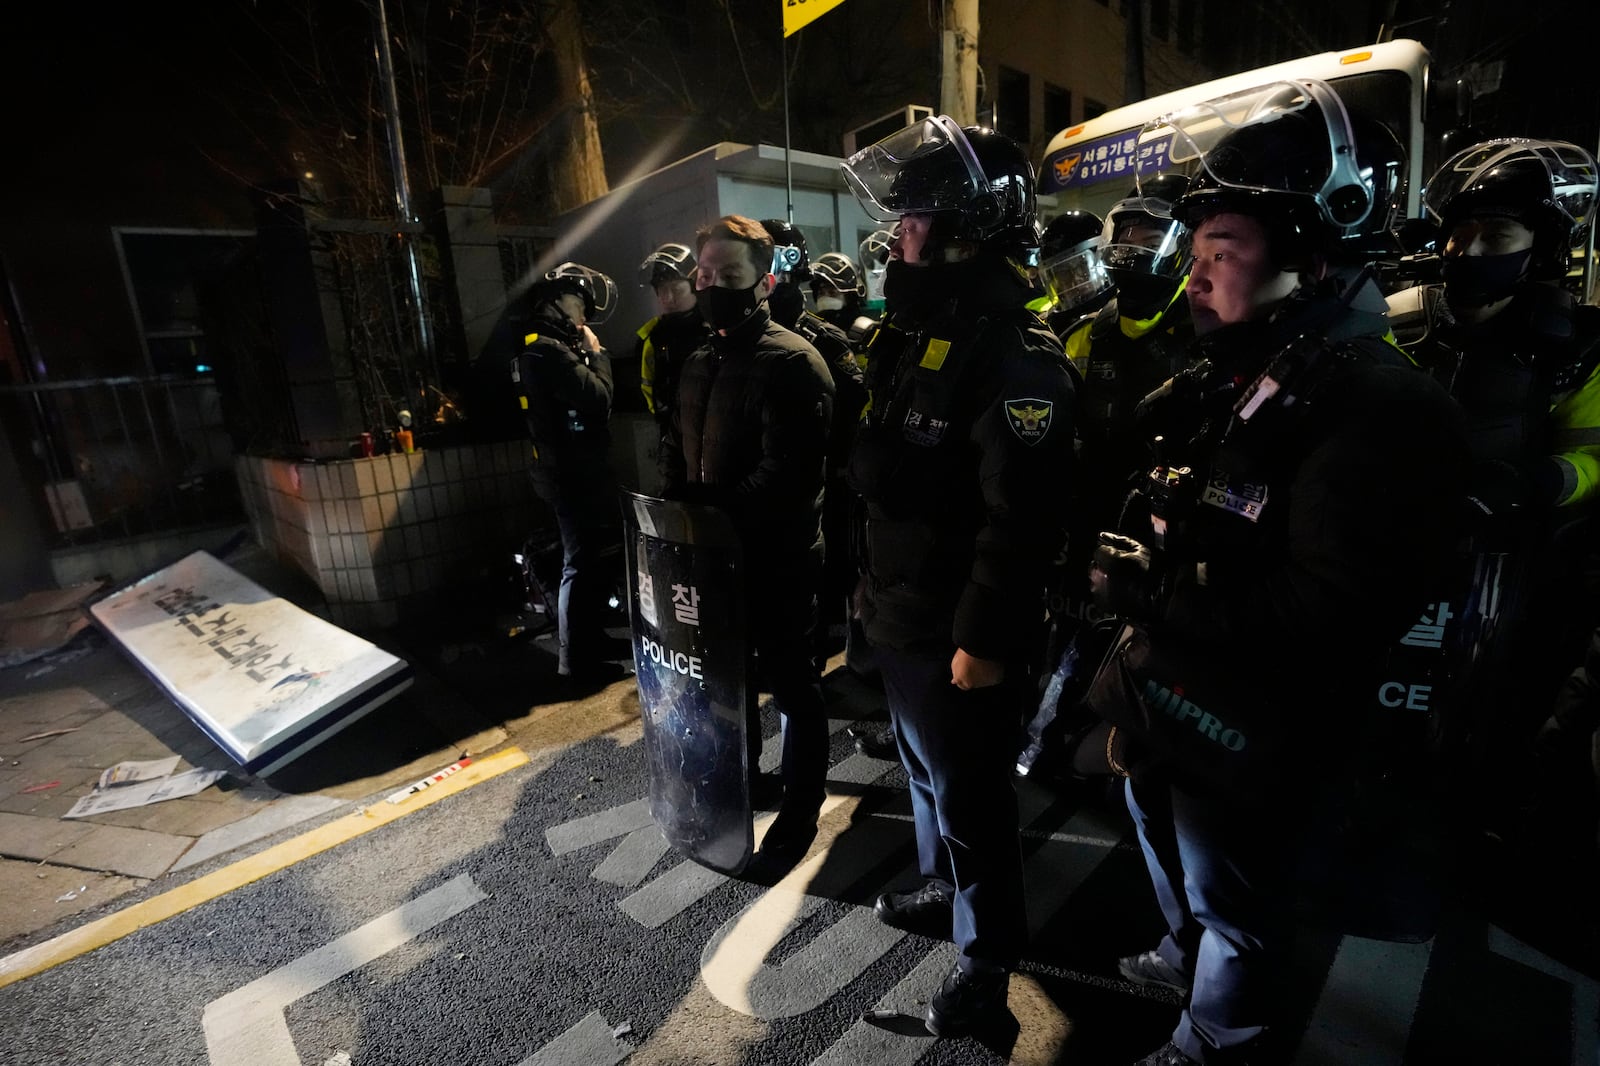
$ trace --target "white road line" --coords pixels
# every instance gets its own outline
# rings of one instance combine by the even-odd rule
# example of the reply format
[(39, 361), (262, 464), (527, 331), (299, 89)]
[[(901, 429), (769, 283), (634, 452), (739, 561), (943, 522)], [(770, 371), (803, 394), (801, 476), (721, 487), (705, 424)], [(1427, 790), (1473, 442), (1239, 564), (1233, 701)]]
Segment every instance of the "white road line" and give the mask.
[(619, 902), (618, 907), (627, 915), (646, 928), (658, 928), (727, 881), (724, 874), (686, 860), (668, 870)]
[(658, 827), (653, 824), (630, 833), (592, 872), (591, 876), (600, 881), (620, 887), (631, 887), (639, 884), (670, 849), (669, 844)]
[(878, 1002), (877, 1009), (895, 1011), (905, 1016), (894, 1028), (859, 1020), (813, 1062), (812, 1066), (860, 1066), (866, 1062), (876, 1066), (912, 1066), (931, 1048), (934, 1038), (924, 1030), (917, 1032), (928, 1003), (956, 962), (957, 950), (953, 944), (942, 944), (931, 952)]
[(1572, 990), (1572, 1063), (1576, 1066), (1592, 1066), (1600, 1061), (1600, 983), (1546, 956), (1497, 927), (1489, 925), (1486, 944), (1490, 950), (1507, 958), (1568, 983)]
[(861, 975), (906, 934), (879, 921), (871, 907), (856, 906), (781, 962), (771, 960), (773, 949), (835, 893), (824, 888), (810, 894), (824, 879), (830, 887), (856, 884), (904, 839), (901, 827), (869, 821), (855, 824), (823, 851), (811, 857), (721, 926), (709, 939), (701, 957), (701, 976), (712, 995), (733, 1010), (763, 1020), (795, 1016), (816, 1008)]
[(1294, 1059), (1295, 1066), (1399, 1066), (1403, 1062), (1414, 1015), (1431, 954), (1432, 942), (1412, 945), (1347, 936), (1342, 939)]
[(648, 796), (629, 803), (551, 827), (546, 830), (546, 841), (553, 855), (558, 856), (653, 825)]
[(564, 1033), (521, 1062), (518, 1066), (616, 1066), (629, 1056), (635, 1048), (612, 1034), (614, 1028), (600, 1013), (591, 1013)]
[(202, 1019), (211, 1066), (302, 1066), (285, 1019), (284, 1009), (292, 1003), (389, 952), (488, 897), (468, 875), (463, 874), (294, 961), (206, 1005)]

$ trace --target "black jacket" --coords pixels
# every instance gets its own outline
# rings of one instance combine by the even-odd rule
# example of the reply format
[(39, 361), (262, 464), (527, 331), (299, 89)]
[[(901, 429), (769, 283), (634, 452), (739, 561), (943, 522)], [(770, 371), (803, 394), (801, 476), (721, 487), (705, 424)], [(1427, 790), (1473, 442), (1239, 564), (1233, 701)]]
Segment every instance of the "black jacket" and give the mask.
[(637, 332), (636, 354), (640, 362), (641, 390), (663, 433), (670, 421), (682, 366), (689, 356), (706, 342), (711, 332), (699, 310), (695, 308), (688, 311), (660, 315), (647, 321)]
[(857, 362), (847, 334), (835, 325), (809, 311), (804, 311), (793, 325), (781, 323), (802, 337), (816, 349), (828, 368), (835, 391), (834, 407), (829, 433), (827, 468), (830, 479), (844, 470), (868, 397), (862, 370)]
[[(1564, 289), (1540, 283), (1525, 283), (1511, 303), (1483, 324), (1456, 323), (1444, 299), (1442, 286), (1426, 286), (1421, 294), (1428, 316), (1428, 330), (1407, 349), (1416, 361), (1436, 377), (1464, 409), (1482, 490), (1497, 495), (1509, 490), (1519, 498), (1485, 502), (1513, 506), (1535, 505), (1537, 510), (1593, 501), (1600, 469), (1600, 402), (1600, 383), (1591, 380), (1600, 361), (1600, 309), (1579, 305)], [(1496, 470), (1512, 475), (1515, 484), (1502, 484)]]
[(1063, 541), (1073, 465), (1074, 386), (1060, 342), (1025, 306), (1026, 290), (1006, 277), (976, 277), (943, 312), (915, 326), (890, 314), (869, 351), (873, 405), (849, 464), (850, 482), (868, 504), (866, 633), (873, 643), (904, 650), (944, 651), (952, 644), (979, 658), (1013, 662), (1031, 659), (1041, 635), (1048, 569)]
[[(1169, 536), (1165, 562), (1169, 594), (1155, 616), (1141, 621), (1158, 660), (1186, 664), (1193, 674), (1163, 680), (1209, 687), (1267, 707), (1274, 726), (1305, 741), (1307, 758), (1353, 742), (1386, 648), (1410, 628), (1450, 571), (1461, 526), (1467, 469), (1465, 430), (1459, 412), (1441, 388), (1383, 340), (1383, 314), (1342, 305), (1332, 294), (1288, 301), (1272, 322), (1225, 327), (1198, 339), (1188, 385), (1162, 403), (1147, 402), (1147, 432), (1165, 436), (1167, 465), (1191, 467), (1198, 498)], [(1297, 337), (1316, 360), (1278, 395), (1295, 397), (1289, 406), (1270, 400), (1244, 424), (1233, 413), (1258, 374)], [(1151, 543), (1151, 525), (1124, 530)], [(1303, 765), (1276, 767), (1286, 773), (1306, 770)]]
[(532, 472), (536, 488), (545, 496), (567, 486), (587, 487), (609, 470), (609, 421), (613, 392), (610, 358), (603, 349), (593, 354), (582, 348), (577, 334), (568, 323), (545, 318), (533, 318), (521, 353), (511, 364), (510, 389), (523, 413), (536, 460)]
[(792, 565), (795, 555), (820, 552), (820, 517), (825, 451), (833, 407), (833, 386), (820, 354), (802, 338), (772, 322), (764, 306), (729, 335), (715, 334), (685, 362), (679, 381), (677, 406), (659, 454), (665, 495), (711, 504), (727, 511), (741, 532), (752, 577), (758, 579), (775, 567)]

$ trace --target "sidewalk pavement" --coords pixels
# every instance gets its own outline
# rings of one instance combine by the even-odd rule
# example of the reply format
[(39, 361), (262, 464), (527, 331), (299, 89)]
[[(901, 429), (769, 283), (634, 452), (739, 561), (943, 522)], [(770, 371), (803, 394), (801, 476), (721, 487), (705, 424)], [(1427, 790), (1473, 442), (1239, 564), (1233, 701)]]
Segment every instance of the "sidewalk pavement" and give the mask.
[[(478, 757), (506, 742), (507, 730), (484, 717), (395, 641), (397, 634), (379, 634), (376, 642), (415, 663), (416, 679), (409, 689), (264, 781), (244, 772), (114, 645), (89, 627), (53, 653), (0, 671), (0, 896), (9, 902), (0, 912), (0, 954), (13, 948), (16, 941), (165, 876), (173, 875), (297, 825), (303, 828), (354, 808), (361, 800), (418, 780), (470, 753)], [(61, 818), (79, 798), (90, 792), (103, 770), (122, 761), (162, 759), (179, 755), (179, 770), (194, 767), (229, 771), (219, 783), (192, 796), (71, 820)], [(225, 561), (268, 589), (325, 618), (325, 607), (314, 587), (254, 548), (244, 548)]]

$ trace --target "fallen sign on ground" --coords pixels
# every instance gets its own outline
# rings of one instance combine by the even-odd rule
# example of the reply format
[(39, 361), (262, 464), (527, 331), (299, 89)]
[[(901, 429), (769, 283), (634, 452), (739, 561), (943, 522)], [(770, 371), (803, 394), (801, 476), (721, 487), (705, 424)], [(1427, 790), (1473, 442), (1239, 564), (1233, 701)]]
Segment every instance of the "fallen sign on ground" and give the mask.
[(99, 601), (89, 610), (100, 627), (231, 759), (252, 774), (271, 774), (378, 707), (412, 684), (410, 664), (274, 595), (202, 550)]

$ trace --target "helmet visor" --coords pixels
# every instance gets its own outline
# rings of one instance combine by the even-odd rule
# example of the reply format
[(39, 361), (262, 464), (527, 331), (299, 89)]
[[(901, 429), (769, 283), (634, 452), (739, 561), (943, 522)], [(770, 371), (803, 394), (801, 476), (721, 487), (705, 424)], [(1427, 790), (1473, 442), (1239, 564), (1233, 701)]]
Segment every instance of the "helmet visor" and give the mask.
[(1430, 178), (1423, 199), (1425, 210), (1442, 224), (1452, 201), (1465, 194), (1478, 209), (1503, 208), (1507, 214), (1518, 215), (1545, 200), (1568, 216), (1574, 229), (1585, 224), (1593, 211), (1597, 187), (1596, 165), (1590, 154), (1571, 143), (1507, 138), (1483, 142), (1457, 153)]
[(695, 260), (692, 252), (687, 246), (679, 244), (666, 244), (651, 253), (641, 262), (638, 271), (639, 285), (649, 287), (661, 281), (677, 278), (692, 280), (695, 268)]
[(1116, 203), (1107, 213), (1102, 238), (1104, 245), (1101, 254), (1107, 267), (1121, 271), (1167, 277), (1175, 280), (1181, 276), (1190, 254), (1190, 231), (1186, 226), (1162, 212), (1171, 211), (1166, 201), (1149, 198), (1132, 197)]
[(855, 153), (840, 165), (848, 186), (868, 215), (879, 222), (893, 221), (901, 215), (957, 210), (969, 205), (987, 186), (983, 170), (969, 141), (952, 119), (942, 115), (923, 119)]
[(812, 283), (814, 287), (819, 281), (824, 281), (842, 293), (848, 291), (860, 291), (860, 282), (859, 275), (853, 263), (841, 253), (831, 252), (822, 255), (813, 266)]
[(859, 250), (860, 259), (865, 269), (870, 270), (876, 267), (880, 268), (887, 261), (894, 236), (889, 230), (876, 230), (860, 243)]
[(582, 293), (585, 303), (585, 319), (590, 324), (602, 324), (615, 310), (619, 302), (618, 288), (608, 275), (583, 265), (566, 261), (552, 270), (545, 277), (546, 281), (565, 282), (575, 291)]
[(1362, 179), (1349, 117), (1337, 94), (1323, 82), (1307, 79), (1275, 82), (1219, 97), (1152, 120), (1141, 131), (1135, 165), (1136, 185), (1142, 190), (1154, 175), (1176, 171), (1192, 177), (1198, 186), (1254, 194), (1288, 194), (1312, 201), (1325, 221), (1340, 228), (1359, 225), (1372, 210), (1370, 185)]
[(1040, 281), (1061, 305), (1068, 307), (1084, 302), (1110, 287), (1111, 282), (1101, 258), (1099, 239), (1092, 239), (1072, 247), (1043, 262), (1040, 267)]

